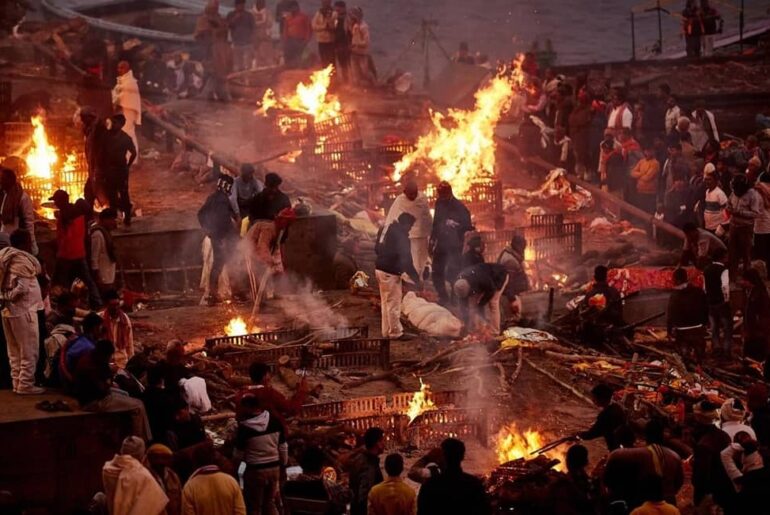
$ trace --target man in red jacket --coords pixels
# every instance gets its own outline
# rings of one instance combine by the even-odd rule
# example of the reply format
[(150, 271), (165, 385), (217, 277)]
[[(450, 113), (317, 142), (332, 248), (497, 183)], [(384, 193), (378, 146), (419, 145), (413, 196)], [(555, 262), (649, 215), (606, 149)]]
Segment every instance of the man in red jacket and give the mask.
[(57, 226), (56, 232), (57, 246), (56, 261), (52, 284), (60, 285), (69, 290), (75, 277), (81, 279), (88, 289), (89, 293), (89, 302), (92, 309), (101, 308), (102, 300), (97, 286), (91, 277), (86, 259), (85, 237), (86, 233), (86, 215), (91, 210), (84, 200), (80, 199), (74, 204), (70, 203), (69, 195), (66, 191), (59, 189), (48, 199), (53, 201), (58, 210), (56, 214)]
[(236, 414), (239, 415), (242, 409), (241, 400), (247, 396), (256, 398), (258, 407), (269, 412), (282, 426), (285, 434), (287, 434), (287, 427), (286, 418), (296, 415), (300, 410), (307, 396), (308, 390), (304, 377), (293, 396), (289, 398), (270, 386), (271, 374), (267, 364), (256, 361), (250, 365), (249, 372), (253, 384), (242, 389), (236, 395)]

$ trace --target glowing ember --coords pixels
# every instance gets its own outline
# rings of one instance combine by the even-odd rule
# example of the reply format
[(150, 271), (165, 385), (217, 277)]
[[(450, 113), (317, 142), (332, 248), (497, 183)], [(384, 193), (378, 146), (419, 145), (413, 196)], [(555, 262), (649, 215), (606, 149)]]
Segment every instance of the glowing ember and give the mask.
[[(500, 429), (495, 438), (495, 448), (499, 465), (522, 458), (527, 459), (532, 459), (537, 456), (530, 453), (541, 448), (553, 439), (534, 430), (529, 429), (521, 433), (514, 422)], [(563, 469), (565, 461), (565, 456), (563, 452), (554, 449), (545, 453), (548, 458), (560, 460), (560, 464), (554, 467), (559, 470)]]
[(534, 262), (536, 257), (535, 253), (535, 249), (531, 246), (528, 245), (525, 249), (524, 254), (524, 260), (528, 262)]
[(246, 321), (244, 321), (242, 317), (238, 316), (230, 320), (224, 329), (226, 336), (242, 336), (248, 334)]
[(475, 107), (471, 110), (449, 109), (446, 115), (431, 111), (432, 126), (430, 131), (418, 139), (415, 150), (405, 156), (395, 164), (394, 180), (399, 180), (402, 175), (413, 167), (430, 169), (440, 180), (450, 181), (456, 196), (461, 196), (467, 192), (475, 181), (492, 178), (495, 174), (495, 145), (494, 132), (497, 124), (502, 116), (510, 107), (515, 93), (522, 90), (523, 80), (519, 59), (510, 74), (500, 73), (475, 94)]
[(430, 386), (423, 383), (422, 379), (419, 377), (420, 385), (420, 390), (414, 393), (413, 397), (410, 402), (406, 413), (409, 418), (410, 423), (421, 414), (425, 412), (437, 409), (435, 403), (430, 399), (427, 396), (430, 390)]
[(331, 65), (324, 69), (314, 72), (310, 78), (310, 82), (298, 84), (294, 94), (287, 98), (277, 98), (273, 89), (267, 89), (263, 97), (260, 110), (262, 114), (267, 115), (268, 111), (275, 108), (294, 110), (312, 115), (316, 122), (330, 119), (340, 116), (342, 109), (337, 97), (328, 93), (331, 77), (335, 68)]

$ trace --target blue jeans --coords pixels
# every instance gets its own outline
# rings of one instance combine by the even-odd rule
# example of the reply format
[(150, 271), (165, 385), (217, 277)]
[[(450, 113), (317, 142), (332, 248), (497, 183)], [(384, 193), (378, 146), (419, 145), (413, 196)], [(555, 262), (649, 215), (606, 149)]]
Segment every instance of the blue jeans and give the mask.
[[(712, 350), (720, 348), (724, 351), (730, 352), (732, 344), (732, 335), (733, 323), (731, 309), (729, 303), (726, 302), (721, 304), (709, 306), (709, 316), (712, 344)], [(722, 346), (719, 345), (720, 328), (723, 333)]]

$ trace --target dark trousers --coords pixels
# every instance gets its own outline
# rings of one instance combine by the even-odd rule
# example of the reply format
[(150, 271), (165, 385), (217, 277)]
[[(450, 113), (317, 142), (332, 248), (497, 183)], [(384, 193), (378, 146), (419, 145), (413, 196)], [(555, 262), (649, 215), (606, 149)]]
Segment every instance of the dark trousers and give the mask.
[(283, 43), (284, 61), (286, 67), (292, 69), (300, 68), (302, 65), (302, 59), (304, 50), (307, 44), (305, 40), (286, 38)]
[[(212, 247), (213, 259), (209, 280), (209, 295), (216, 296), (218, 289), (218, 281), (224, 267), (230, 259), (238, 237), (231, 235), (219, 236), (209, 235)], [(236, 288), (235, 281), (231, 281), (231, 288)]]
[(342, 46), (336, 46), (335, 51), (336, 62), (340, 76), (339, 77), (343, 82), (347, 83), (349, 80), (350, 58), (350, 51), (348, 47)]
[(734, 222), (730, 224), (728, 243), (728, 248), (730, 275), (731, 278), (736, 278), (739, 264), (742, 263), (745, 271), (749, 269), (751, 264), (751, 250), (753, 242), (753, 225), (743, 226), (737, 226)]
[[(709, 306), (709, 316), (712, 344), (712, 350), (720, 349), (727, 352), (731, 351), (732, 341), (733, 321), (731, 307), (729, 303), (726, 302), (718, 305)], [(720, 331), (724, 333), (720, 344)]]
[(124, 221), (125, 225), (131, 225), (131, 219), (132, 205), (130, 201), (128, 177), (114, 181), (106, 181), (104, 189), (108, 203), (112, 207), (124, 213)]
[(687, 57), (701, 57), (701, 36), (697, 35), (697, 36), (685, 36), (686, 46), (686, 53)]
[(102, 307), (102, 300), (97, 286), (91, 275), (85, 258), (79, 259), (65, 259), (57, 258), (55, 265), (52, 283), (55, 285), (59, 285), (69, 290), (74, 279), (78, 278), (83, 281), (87, 288), (89, 293), (89, 304), (92, 309), (96, 309)]
[(450, 251), (437, 249), (434, 253), (433, 259), (432, 276), (433, 285), (439, 297), (440, 301), (445, 302), (449, 300), (449, 296), (446, 289), (446, 281), (453, 283), (460, 270), (461, 255), (460, 251)]
[(3, 329), (0, 323), (0, 390), (12, 388), (11, 373), (6, 341)]
[(336, 60), (335, 43), (331, 42), (332, 43), (318, 43), (318, 48), (320, 61), (323, 68), (326, 68), (330, 65), (334, 65)]

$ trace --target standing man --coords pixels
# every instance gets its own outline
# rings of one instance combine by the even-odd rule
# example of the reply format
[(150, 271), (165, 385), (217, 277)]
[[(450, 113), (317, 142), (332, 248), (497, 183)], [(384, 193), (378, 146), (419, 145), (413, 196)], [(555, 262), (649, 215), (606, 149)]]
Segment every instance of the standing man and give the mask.
[(613, 130), (613, 134), (617, 139), (620, 135), (621, 129), (625, 128), (632, 129), (633, 123), (633, 112), (626, 100), (626, 91), (620, 88), (614, 88), (611, 97), (611, 110), (608, 117), (607, 128)]
[[(716, 356), (723, 353), (729, 354), (732, 344), (733, 317), (730, 302), (730, 273), (725, 263), (727, 252), (725, 248), (717, 248), (712, 256), (712, 261), (704, 270), (704, 283), (708, 304), (708, 309), (712, 342), (712, 350)], [(723, 333), (722, 341), (720, 346), (720, 328)]]
[(681, 116), (681, 110), (675, 97), (669, 94), (666, 100), (666, 108), (664, 126), (666, 134), (667, 135), (671, 134), (675, 129)]
[(713, 113), (705, 109), (705, 102), (702, 100), (698, 100), (695, 105), (695, 109), (691, 115), (691, 122), (690, 131), (692, 138), (692, 143), (697, 152), (701, 152), (708, 141), (714, 141), (719, 142), (719, 135)]
[(382, 429), (375, 427), (367, 430), (364, 435), (364, 449), (358, 449), (348, 463), (350, 486), (352, 492), (351, 507), (350, 511), (351, 515), (367, 515), (367, 507), (369, 494), (373, 487), (383, 482), (383, 477), (380, 467), (380, 455), (385, 451), (385, 435)]
[(691, 265), (701, 269), (705, 268), (712, 261), (716, 259), (716, 253), (719, 249), (726, 252), (727, 248), (719, 237), (709, 231), (699, 228), (696, 224), (689, 222), (683, 226), (682, 230), (685, 234), (685, 238), (682, 255), (680, 261), (680, 266), (686, 266)]
[(439, 303), (445, 304), (450, 300), (446, 290), (446, 281), (453, 283), (456, 276), (460, 269), (460, 263), (465, 233), (472, 229), (471, 215), (466, 206), (453, 195), (451, 185), (443, 180), (438, 187), (438, 198), (435, 205), (435, 214), (429, 244), (430, 253), (433, 261), (432, 276), (434, 286), (439, 296)]
[(213, 254), (213, 261), (209, 278), (209, 296), (207, 300), (210, 307), (214, 305), (219, 301), (217, 294), (219, 277), (225, 265), (231, 256), (238, 238), (238, 232), (235, 225), (237, 218), (230, 201), (230, 195), (233, 182), (233, 178), (227, 175), (221, 174), (217, 183), (217, 188), (208, 198), (197, 214), (199, 222), (205, 234), (210, 238)]
[(136, 134), (136, 126), (141, 124), (142, 104), (138, 84), (134, 76), (129, 63), (126, 61), (119, 61), (117, 69), (118, 76), (116, 84), (112, 91), (112, 100), (114, 109), (122, 113), (125, 118), (125, 124), (122, 128), (132, 139), (134, 147), (138, 152), (138, 142)]
[(234, 9), (226, 16), (226, 22), (230, 32), (230, 37), (233, 47), (233, 71), (237, 72), (251, 69), (254, 58), (255, 20), (253, 15), (245, 9), (245, 0), (235, 0), (234, 5)]
[(500, 264), (482, 263), (462, 270), (454, 284), (454, 292), (459, 300), (464, 322), (468, 330), (479, 329), (481, 320), (493, 330), (496, 334), (500, 333), (501, 316), (500, 303), (503, 292), (508, 284), (509, 278), (506, 267)]
[(279, 511), (276, 502), (279, 492), (281, 468), (286, 466), (288, 461), (288, 447), (283, 427), (279, 421), (263, 408), (254, 396), (246, 396), (241, 401), (242, 418), (239, 422), (235, 442), (236, 456), (247, 465), (242, 479), (244, 483), (243, 493), (249, 513), (255, 515), (278, 515)]
[(22, 228), (28, 231), (32, 240), (32, 254), (37, 255), (38, 251), (34, 229), (34, 211), (31, 199), (18, 182), (16, 174), (12, 169), (2, 167), (0, 171), (0, 193), (2, 197), (0, 201), (0, 232), (10, 235), (14, 230)]
[(728, 200), (727, 210), (730, 215), (730, 224), (728, 240), (729, 248), (729, 264), (731, 276), (737, 278), (738, 264), (742, 262), (744, 271), (749, 270), (751, 263), (751, 250), (753, 243), (754, 223), (761, 213), (762, 207), (762, 200), (759, 193), (749, 183), (745, 175), (736, 175), (732, 181), (732, 193)]
[(381, 320), (382, 337), (396, 339), (403, 337), (403, 329), (400, 319), (402, 295), (402, 274), (406, 273), (416, 285), (420, 284), (419, 274), (415, 268), (410, 249), (409, 233), (415, 222), (414, 216), (406, 212), (402, 212), (395, 221), (384, 227), (378, 237), (375, 249), (377, 256), (375, 266), (375, 271), (379, 286), (381, 305)]
[(373, 487), (368, 496), (368, 515), (417, 515), (417, 497), (414, 489), (407, 485), (401, 477), (404, 467), (403, 457), (399, 454), (390, 454), (385, 458), (384, 467), (388, 477), (385, 481)]
[(336, 21), (330, 0), (321, 0), (321, 6), (314, 16), (312, 22), (312, 26), (318, 46), (321, 67), (325, 69), (327, 67), (335, 64), (335, 29)]
[(370, 40), (370, 32), (368, 24), (363, 19), (363, 10), (359, 7), (353, 7), (350, 12), (351, 26), (351, 58), (352, 80), (353, 84), (359, 87), (372, 86), (376, 80), (376, 76), (373, 72), (373, 65), (369, 54)]
[(529, 281), (525, 267), (525, 251), (527, 244), (526, 239), (521, 234), (515, 234), (510, 243), (501, 253), (498, 258), (497, 262), (506, 268), (508, 275), (508, 282), (503, 293), (509, 303), (511, 316), (515, 320), (520, 319), (522, 311), (522, 306), (520, 294), (530, 289)]
[(705, 348), (705, 326), (708, 320), (708, 303), (706, 295), (702, 289), (693, 286), (688, 283), (687, 271), (683, 268), (676, 268), (673, 273), (674, 289), (669, 298), (667, 313), (667, 330), (669, 338), (673, 338), (679, 351), (683, 356), (694, 350), (699, 363), (703, 361)]
[(492, 509), (482, 482), (476, 477), (464, 472), (461, 465), (465, 455), (465, 446), (462, 441), (449, 437), (440, 444), (445, 463), (445, 469), (438, 475), (432, 477), (421, 487), (418, 498), (418, 512), (422, 515), (470, 514), (479, 515), (488, 515), (492, 513)]
[(427, 198), (419, 192), (417, 182), (412, 178), (405, 180), (403, 193), (397, 196), (389, 210), (384, 223), (385, 228), (398, 219), (401, 214), (406, 212), (414, 217), (415, 221), (409, 233), (411, 252), (414, 268), (421, 274), (428, 259), (428, 244), (432, 229), (432, 218)]
[(256, 197), (264, 188), (264, 184), (259, 180), (255, 178), (255, 171), (254, 166), (248, 163), (243, 163), (241, 167), (239, 176), (234, 179), (233, 185), (230, 198), (233, 208), (239, 221), (248, 216), (249, 209)]
[(182, 514), (187, 515), (246, 515), (246, 509), (242, 493), (238, 483), (231, 475), (220, 470), (216, 463), (213, 447), (209, 445), (199, 445), (193, 452), (192, 460), (195, 466), (199, 467), (193, 473), (182, 490)]
[(255, 59), (257, 68), (275, 65), (273, 42), (272, 36), (273, 20), (270, 10), (267, 9), (265, 0), (256, 0), (252, 13), (255, 23), (254, 32)]
[(312, 36), (312, 28), (310, 19), (305, 13), (300, 10), (299, 4), (296, 0), (292, 0), (289, 5), (288, 13), (284, 13), (282, 36), (283, 40), (284, 62), (287, 68), (301, 68), (303, 60), (303, 54), (306, 47)]
[(92, 276), (102, 294), (114, 288), (115, 284), (117, 259), (111, 233), (117, 226), (117, 211), (111, 206), (101, 211), (96, 222), (92, 224), (89, 231), (90, 245), (90, 265)]
[(49, 200), (54, 202), (57, 209), (56, 216), (57, 224), (56, 237), (57, 243), (56, 264), (52, 280), (52, 284), (62, 286), (66, 289), (70, 288), (75, 277), (81, 279), (88, 289), (89, 293), (89, 303), (92, 309), (98, 309), (103, 303), (97, 286), (90, 274), (89, 267), (86, 258), (85, 238), (86, 234), (85, 215), (90, 209), (86, 202), (81, 199), (74, 204), (69, 203), (69, 194), (63, 190), (57, 190)]
[(702, 13), (697, 4), (697, 0), (687, 0), (686, 6), (681, 15), (682, 19), (682, 32), (684, 36), (686, 44), (686, 54), (688, 58), (699, 58), (701, 55), (701, 38), (704, 32)]
[(43, 309), (43, 300), (37, 277), (42, 271), (40, 264), (34, 256), (19, 249), (8, 246), (0, 250), (0, 295), (3, 301), (2, 318), (2, 326), (5, 337), (10, 365), (12, 386), (13, 392), (22, 395), (31, 395), (44, 393), (44, 389), (35, 386), (35, 371), (39, 354), (39, 336), (38, 311)]
[(134, 346), (132, 325), (130, 320), (126, 313), (120, 308), (120, 296), (116, 290), (111, 290), (105, 293), (104, 299), (106, 306), (104, 310), (99, 313), (104, 323), (103, 325), (106, 336), (114, 345), (115, 349), (113, 358), (114, 362), (119, 369), (125, 369), (127, 363), (134, 355)]
[(703, 212), (704, 222), (704, 227), (708, 232), (716, 233), (719, 227), (729, 222), (726, 213), (728, 198), (724, 191), (719, 186), (719, 182), (717, 173), (713, 165), (709, 163), (704, 170), (704, 183), (706, 187)]
[(346, 8), (346, 2), (342, 0), (337, 0), (334, 4), (334, 17), (335, 25), (334, 29), (335, 59), (336, 65), (340, 73), (339, 77), (343, 83), (348, 83), (350, 79), (349, 73), (351, 54), (351, 36), (349, 21)]
[(101, 155), (100, 175), (97, 179), (98, 189), (106, 197), (110, 207), (123, 213), (125, 226), (130, 228), (132, 206), (130, 202), (129, 187), (129, 171), (137, 156), (137, 151), (134, 143), (128, 135), (122, 130), (126, 123), (126, 119), (123, 114), (116, 114), (111, 119), (111, 127), (105, 139)]

